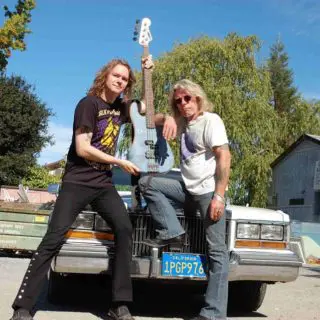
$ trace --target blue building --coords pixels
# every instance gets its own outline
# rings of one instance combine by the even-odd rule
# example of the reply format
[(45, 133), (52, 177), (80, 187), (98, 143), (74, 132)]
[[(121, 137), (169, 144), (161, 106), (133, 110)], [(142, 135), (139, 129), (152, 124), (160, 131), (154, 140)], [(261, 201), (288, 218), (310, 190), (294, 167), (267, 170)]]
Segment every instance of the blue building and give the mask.
[(270, 207), (282, 210), (290, 215), (292, 220), (298, 220), (306, 222), (320, 222), (320, 136), (304, 134), (277, 158), (271, 163), (272, 173), (272, 181), (269, 192), (268, 202)]

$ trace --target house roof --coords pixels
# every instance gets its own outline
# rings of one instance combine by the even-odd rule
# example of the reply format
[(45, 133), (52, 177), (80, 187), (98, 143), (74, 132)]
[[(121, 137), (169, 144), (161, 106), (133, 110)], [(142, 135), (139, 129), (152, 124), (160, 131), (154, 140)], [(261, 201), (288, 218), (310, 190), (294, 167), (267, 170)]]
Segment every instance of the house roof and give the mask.
[(61, 159), (55, 162), (49, 163), (47, 163), (45, 164), (44, 167), (49, 170), (54, 170), (62, 167), (61, 164), (64, 159)]
[(311, 141), (320, 145), (320, 136), (308, 134), (303, 134), (291, 145), (277, 158), (271, 163), (271, 167), (273, 168), (274, 167), (283, 159), (290, 153), (300, 144), (306, 140)]

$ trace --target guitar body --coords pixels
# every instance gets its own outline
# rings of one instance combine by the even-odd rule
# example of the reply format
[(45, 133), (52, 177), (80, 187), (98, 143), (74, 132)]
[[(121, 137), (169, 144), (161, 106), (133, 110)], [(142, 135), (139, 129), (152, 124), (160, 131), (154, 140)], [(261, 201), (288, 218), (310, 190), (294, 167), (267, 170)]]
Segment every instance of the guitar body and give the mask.
[(147, 128), (146, 123), (146, 116), (139, 114), (139, 107), (137, 103), (133, 102), (130, 107), (130, 115), (134, 130), (134, 136), (133, 141), (128, 153), (128, 159), (136, 165), (140, 170), (142, 174), (147, 173), (164, 173), (170, 171), (174, 164), (174, 157), (171, 149), (167, 141), (163, 138), (162, 131), (162, 127)]

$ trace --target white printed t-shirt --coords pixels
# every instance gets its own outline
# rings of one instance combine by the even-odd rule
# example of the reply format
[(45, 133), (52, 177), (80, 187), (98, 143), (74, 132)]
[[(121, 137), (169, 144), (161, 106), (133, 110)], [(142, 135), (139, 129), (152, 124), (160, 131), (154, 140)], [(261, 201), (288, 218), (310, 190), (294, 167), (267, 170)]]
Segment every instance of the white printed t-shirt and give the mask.
[(204, 112), (194, 120), (189, 122), (182, 131), (181, 140), (180, 153), (181, 169), (182, 177), (188, 191), (192, 194), (199, 195), (208, 193), (215, 190), (215, 179), (214, 177), (216, 166), (215, 156), (212, 150), (215, 147), (228, 144), (228, 140), (224, 124), (221, 118), (215, 113)]

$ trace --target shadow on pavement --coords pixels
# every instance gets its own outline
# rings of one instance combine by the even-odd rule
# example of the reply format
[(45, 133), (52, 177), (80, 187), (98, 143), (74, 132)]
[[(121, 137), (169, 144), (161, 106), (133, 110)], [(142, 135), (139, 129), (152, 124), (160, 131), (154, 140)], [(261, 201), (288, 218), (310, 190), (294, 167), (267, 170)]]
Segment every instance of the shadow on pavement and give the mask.
[(71, 275), (64, 278), (65, 285), (63, 289), (58, 292), (54, 297), (54, 301), (48, 301), (48, 292), (49, 284), (47, 280), (41, 294), (37, 302), (34, 312), (41, 311), (79, 312), (91, 313), (102, 319), (107, 319), (106, 315), (111, 302), (111, 287), (109, 281), (105, 277), (94, 275)]
[(302, 275), (303, 277), (314, 278), (320, 278), (320, 274), (310, 274), (306, 275)]
[[(197, 315), (203, 303), (203, 288), (194, 289), (189, 287), (177, 285), (162, 285), (158, 283), (143, 283), (134, 281), (133, 285), (134, 295), (134, 302), (129, 307), (133, 316), (148, 317), (175, 318), (182, 318), (187, 320)], [(77, 312), (83, 312), (90, 313), (101, 319), (108, 319), (107, 312), (111, 302), (111, 282), (109, 278), (103, 275), (74, 275), (65, 277), (63, 289), (56, 298), (55, 303), (48, 301), (47, 293), (48, 291), (48, 281), (46, 282), (38, 301), (34, 313), (38, 311)], [(240, 313), (229, 311), (227, 317), (266, 318), (266, 316), (257, 312), (247, 313)]]
[(229, 313), (228, 311), (228, 317), (245, 318), (267, 318), (268, 316), (264, 314), (262, 314), (256, 311), (256, 312), (242, 313), (230, 311)]
[(304, 273), (300, 274), (300, 276), (304, 277), (313, 278), (320, 278), (320, 266), (316, 266), (312, 267), (310, 266), (306, 268), (304, 268)]

